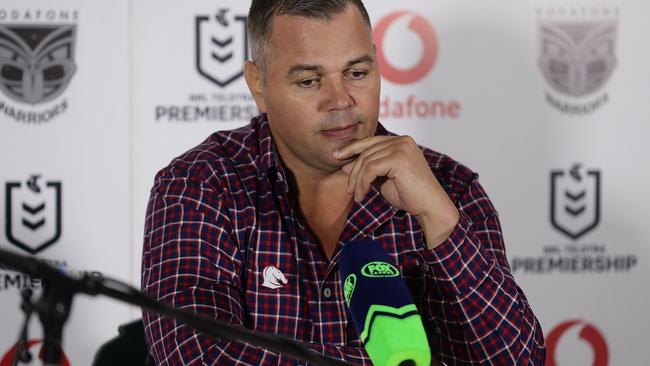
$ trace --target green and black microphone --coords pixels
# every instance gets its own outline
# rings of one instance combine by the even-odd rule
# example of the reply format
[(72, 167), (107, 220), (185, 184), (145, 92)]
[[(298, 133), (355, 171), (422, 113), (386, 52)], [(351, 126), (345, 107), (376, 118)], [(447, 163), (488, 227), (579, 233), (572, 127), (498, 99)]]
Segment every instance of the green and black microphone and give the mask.
[(367, 352), (375, 366), (429, 366), (431, 362), (431, 353), (420, 315), (419, 315), (411, 295), (399, 271), (379, 242), (368, 240), (360, 240), (346, 243), (342, 250), (340, 262), (340, 271), (345, 299), (354, 323)]

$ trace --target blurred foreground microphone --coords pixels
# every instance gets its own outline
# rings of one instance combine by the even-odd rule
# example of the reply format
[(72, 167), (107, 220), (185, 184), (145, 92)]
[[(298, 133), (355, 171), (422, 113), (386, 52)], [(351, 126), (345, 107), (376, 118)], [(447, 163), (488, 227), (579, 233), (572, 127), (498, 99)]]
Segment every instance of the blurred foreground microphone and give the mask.
[(431, 361), (431, 353), (421, 319), (408, 289), (399, 272), (386, 252), (377, 241), (365, 240), (347, 242), (341, 251), (340, 270), (345, 300), (366, 350), (375, 366), (429, 366)]

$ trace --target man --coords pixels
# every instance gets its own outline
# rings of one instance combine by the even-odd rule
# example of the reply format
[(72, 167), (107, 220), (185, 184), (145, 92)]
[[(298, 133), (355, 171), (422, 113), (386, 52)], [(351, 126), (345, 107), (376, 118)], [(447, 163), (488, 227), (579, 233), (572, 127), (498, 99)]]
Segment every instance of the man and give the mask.
[[(364, 365), (371, 364), (346, 311), (337, 264), (341, 247), (351, 240), (365, 238), (379, 241), (401, 268), (421, 314), (435, 357), (450, 365), (543, 365), (545, 354), (542, 331), (524, 295), (514, 281), (508, 265), (497, 214), (473, 172), (441, 154), (417, 146), (411, 138), (389, 134), (378, 122), (380, 81), (368, 16), (360, 0), (253, 0), (249, 16), (253, 61), (245, 64), (245, 79), (262, 114), (244, 128), (214, 133), (205, 142), (176, 159), (157, 175), (148, 208), (144, 244), (142, 283), (144, 291), (174, 306), (260, 331), (289, 336), (329, 356)], [(145, 312), (145, 328), (150, 352), (158, 365), (261, 365), (296, 364), (295, 360), (241, 343), (208, 339), (171, 320)]]

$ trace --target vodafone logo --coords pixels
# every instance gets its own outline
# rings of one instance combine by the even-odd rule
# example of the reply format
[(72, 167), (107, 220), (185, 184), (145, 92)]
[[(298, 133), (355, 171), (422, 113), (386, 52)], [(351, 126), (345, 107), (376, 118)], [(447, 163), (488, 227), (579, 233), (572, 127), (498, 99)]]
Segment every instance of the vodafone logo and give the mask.
[[(438, 43), (436, 34), (432, 26), (425, 18), (418, 14), (408, 11), (397, 11), (390, 14), (380, 20), (374, 28), (374, 39), (377, 49), (377, 56), (382, 76), (387, 80), (399, 84), (407, 84), (415, 82), (421, 79), (430, 72), (437, 60), (438, 48)], [(423, 51), (421, 56), (417, 63), (412, 67), (405, 69), (398, 68), (392, 65), (387, 58), (385, 52), (384, 42), (388, 31), (398, 19), (404, 17), (412, 17), (408, 24), (408, 29), (418, 35), (422, 42)]]
[(591, 346), (593, 353), (593, 366), (607, 366), (609, 359), (607, 344), (603, 335), (594, 325), (582, 320), (570, 320), (560, 324), (553, 329), (546, 338), (547, 348), (546, 366), (559, 366), (555, 355), (558, 344), (561, 340), (564, 334), (574, 327), (580, 327), (579, 338)]
[[(28, 340), (27, 343), (27, 349), (34, 352), (34, 348), (41, 343), (41, 347), (38, 351), (38, 355), (37, 359), (30, 360), (26, 363), (19, 361), (18, 365), (43, 365), (44, 349), (42, 344), (43, 340)], [(16, 353), (17, 345), (14, 345), (8, 352), (3, 355), (2, 359), (0, 359), (0, 366), (13, 366), (14, 358)], [(70, 362), (64, 353), (62, 351), (61, 356), (61, 366), (70, 366)]]
[[(396, 11), (384, 16), (374, 27), (374, 40), (376, 47), (377, 59), (383, 79), (398, 85), (410, 84), (423, 79), (432, 69), (436, 63), (439, 49), (437, 36), (431, 24), (422, 15), (409, 11)], [(384, 92), (380, 104), (380, 119), (397, 121), (402, 120), (458, 119), (461, 114), (462, 102), (454, 98), (431, 97), (430, 93), (418, 94), (417, 90), (411, 94), (404, 94), (403, 90), (397, 90), (392, 92)], [(403, 43), (414, 44), (420, 44), (421, 52), (405, 52), (398, 47)]]

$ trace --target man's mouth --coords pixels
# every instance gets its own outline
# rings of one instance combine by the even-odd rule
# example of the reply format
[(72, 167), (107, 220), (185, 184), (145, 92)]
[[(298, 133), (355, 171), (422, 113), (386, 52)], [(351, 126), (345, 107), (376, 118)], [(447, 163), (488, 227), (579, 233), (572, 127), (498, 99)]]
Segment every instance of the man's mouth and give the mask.
[(325, 130), (321, 130), (321, 133), (327, 137), (338, 139), (344, 139), (356, 136), (358, 129), (359, 123), (351, 123), (353, 124), (348, 124), (331, 128)]

